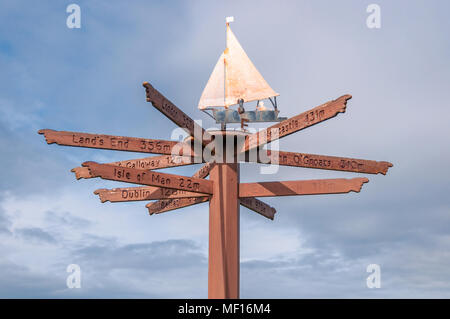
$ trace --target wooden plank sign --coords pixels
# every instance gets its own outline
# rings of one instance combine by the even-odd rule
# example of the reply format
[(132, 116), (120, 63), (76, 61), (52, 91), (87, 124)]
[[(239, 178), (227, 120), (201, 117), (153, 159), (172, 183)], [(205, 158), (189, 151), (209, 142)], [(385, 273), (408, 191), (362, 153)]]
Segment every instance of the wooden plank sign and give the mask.
[(268, 162), (258, 157), (257, 163), (276, 164), (284, 166), (289, 166), (311, 168), (330, 170), (343, 171), (362, 173), (376, 174), (380, 173), (384, 175), (386, 174), (389, 168), (394, 165), (389, 162), (358, 159), (343, 157), (329, 156), (313, 154), (267, 150), (264, 157), (269, 160)]
[[(185, 156), (165, 155), (155, 156), (138, 159), (120, 161), (108, 163), (108, 164), (117, 166), (121, 167), (138, 168), (136, 169), (150, 170), (189, 165), (194, 164), (196, 160), (192, 157)], [(71, 170), (71, 172), (75, 173), (77, 179), (86, 178), (84, 179), (92, 178), (87, 167), (76, 167)]]
[(152, 200), (167, 199), (176, 198), (199, 197), (204, 197), (208, 195), (206, 194), (198, 193), (175, 189), (159, 187), (147, 186), (142, 187), (129, 187), (125, 188), (103, 189), (98, 189), (94, 191), (94, 194), (98, 195), (102, 203), (107, 201), (112, 202), (122, 202), (135, 201)]
[[(198, 133), (202, 135), (198, 138), (202, 139), (202, 143), (206, 145), (206, 142), (211, 140), (211, 137), (208, 132), (207, 132), (180, 109), (157, 90), (148, 82), (144, 82), (143, 85), (146, 91), (146, 98), (147, 102), (151, 102), (153, 106), (157, 109), (167, 117), (178, 126), (183, 129), (193, 137), (197, 138)], [(204, 138), (205, 142), (203, 142)]]
[(360, 192), (363, 184), (369, 181), (367, 178), (358, 178), (346, 179), (343, 178), (339, 179), (306, 180), (294, 181), (270, 182), (246, 183), (241, 183), (239, 186), (239, 197), (263, 197), (282, 196), (303, 195), (332, 194), (347, 193), (351, 191)]
[(204, 202), (208, 201), (210, 197), (192, 197), (190, 198), (181, 198), (166, 200), (161, 200), (155, 203), (150, 203), (146, 205), (148, 209), (150, 215), (157, 214), (181, 208), (190, 206)]
[(206, 163), (198, 170), (192, 176), (192, 177), (197, 178), (206, 178), (209, 174), (212, 168), (213, 163)]
[(172, 148), (177, 145), (177, 148), (180, 149), (180, 154), (174, 154), (179, 155), (195, 156), (193, 149), (188, 146), (191, 152), (188, 154), (183, 154), (183, 150), (188, 148), (179, 147), (184, 144), (181, 142), (163, 140), (140, 138), (108, 135), (63, 131), (57, 131), (49, 129), (43, 129), (38, 131), (39, 134), (43, 134), (48, 144), (52, 144), (55, 143), (59, 145), (91, 148), (135, 152), (172, 155)]
[[(243, 146), (242, 151), (245, 152), (251, 149), (262, 146), (267, 143), (280, 138), (291, 134), (336, 116), (337, 114), (345, 112), (347, 102), (352, 96), (347, 94), (340, 97), (338, 99), (327, 102), (310, 110), (271, 126), (266, 129), (248, 136)], [(272, 133), (276, 131), (276, 135)]]
[(130, 183), (153, 186), (169, 188), (189, 191), (203, 193), (212, 194), (212, 183), (211, 181), (198, 178), (181, 176), (172, 174), (162, 173), (131, 168), (119, 167), (107, 164), (101, 164), (94, 162), (86, 162), (81, 165), (89, 168), (90, 174), (95, 177), (100, 177), (105, 179)]
[(265, 217), (270, 219), (273, 220), (276, 212), (275, 208), (274, 208), (260, 200), (257, 199), (253, 197), (243, 197), (239, 199), (241, 205), (260, 214)]

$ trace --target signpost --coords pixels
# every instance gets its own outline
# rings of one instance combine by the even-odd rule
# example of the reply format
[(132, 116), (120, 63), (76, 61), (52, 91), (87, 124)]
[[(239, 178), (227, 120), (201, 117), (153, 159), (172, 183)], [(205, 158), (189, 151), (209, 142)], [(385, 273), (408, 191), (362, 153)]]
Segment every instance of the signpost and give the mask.
[[(239, 229), (240, 205), (248, 208), (265, 217), (273, 220), (277, 210), (255, 197), (291, 196), (359, 192), (364, 184), (368, 182), (367, 178), (307, 180), (269, 182), (239, 183), (239, 158), (247, 162), (268, 163), (258, 156), (253, 161), (247, 153), (257, 150), (267, 158), (269, 163), (289, 166), (373, 174), (386, 174), (392, 164), (388, 162), (280, 151), (269, 151), (261, 149), (263, 145), (334, 117), (338, 114), (345, 113), (347, 102), (352, 96), (346, 95), (278, 123), (260, 132), (245, 136), (243, 143), (234, 146), (224, 163), (204, 157), (204, 149), (220, 151), (216, 136), (221, 135), (234, 135), (229, 131), (223, 131), (213, 134), (206, 131), (147, 82), (143, 82), (147, 100), (169, 119), (189, 134), (195, 145), (185, 142), (167, 141), (153, 139), (70, 132), (45, 129), (37, 132), (44, 135), (48, 144), (53, 144), (120, 151), (161, 154), (158, 156), (101, 164), (94, 162), (86, 162), (72, 170), (78, 179), (99, 177), (103, 179), (130, 183), (144, 186), (109, 189), (99, 189), (94, 192), (102, 202), (119, 202), (157, 200), (146, 205), (150, 215), (157, 214), (209, 201), (209, 239), (208, 298), (239, 298)], [(156, 172), (157, 169), (196, 164), (205, 163), (192, 177)]]

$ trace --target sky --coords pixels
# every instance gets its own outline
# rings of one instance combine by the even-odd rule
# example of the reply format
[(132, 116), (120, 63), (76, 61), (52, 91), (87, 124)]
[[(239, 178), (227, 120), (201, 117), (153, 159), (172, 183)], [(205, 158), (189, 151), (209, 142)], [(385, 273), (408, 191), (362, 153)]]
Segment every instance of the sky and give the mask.
[[(449, 1), (159, 1), (76, 1), (81, 9), (81, 28), (69, 29), (66, 24), (68, 1), (30, 1), (4, 0), (0, 2), (0, 292), (1, 298), (206, 298), (208, 266), (208, 203), (149, 217), (145, 202), (101, 203), (92, 191), (129, 185), (98, 179), (76, 180), (70, 170), (88, 159), (103, 163), (146, 156), (135, 153), (47, 145), (37, 131), (42, 128), (152, 138), (169, 139), (176, 126), (146, 102), (142, 81), (148, 81), (195, 120), (201, 120), (205, 128), (216, 127), (212, 120), (197, 110), (198, 99), (225, 44), (225, 16), (235, 16), (231, 28), (252, 61), (273, 89), (279, 93), (280, 116), (291, 117), (344, 94), (353, 95), (344, 114), (282, 139), (279, 143), (280, 150), (388, 161), (394, 164), (386, 176), (280, 166), (277, 174), (261, 175), (259, 164), (241, 164), (241, 182), (337, 178), (369, 177), (360, 193), (263, 198), (278, 210), (273, 222), (243, 207), (240, 219), (241, 298), (450, 298), (450, 152), (449, 145), (450, 31)], [(367, 28), (367, 6), (372, 3), (380, 5), (381, 28)], [(70, 289), (66, 284), (69, 264), (78, 264), (81, 270), (81, 288)], [(381, 287), (369, 289), (366, 283), (370, 263), (380, 265)], [(191, 175), (200, 165), (161, 170), (176, 174)]]

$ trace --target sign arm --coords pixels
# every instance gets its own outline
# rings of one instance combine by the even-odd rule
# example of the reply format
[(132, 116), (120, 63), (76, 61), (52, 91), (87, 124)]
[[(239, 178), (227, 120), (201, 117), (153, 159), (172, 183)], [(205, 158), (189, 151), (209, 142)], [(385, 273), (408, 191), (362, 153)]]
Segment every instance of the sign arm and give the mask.
[(208, 201), (209, 201), (209, 197), (191, 197), (187, 198), (182, 198), (172, 199), (160, 200), (156, 202), (146, 204), (146, 208), (148, 209), (150, 215), (157, 214), (181, 208), (190, 206)]
[[(211, 135), (207, 132), (198, 124), (194, 121), (185, 113), (151, 85), (149, 82), (144, 82), (143, 85), (146, 91), (146, 98), (147, 102), (151, 102), (153, 106), (166, 116), (169, 119), (178, 126), (183, 129), (194, 138), (200, 138), (199, 142), (205, 145), (211, 140)], [(202, 136), (198, 136), (199, 133)]]
[[(260, 150), (258, 158), (256, 162), (260, 163), (287, 166), (311, 168), (330, 170), (374, 174), (381, 174), (386, 175), (389, 168), (393, 166), (392, 163), (384, 161), (377, 161), (342, 157), (303, 153), (280, 151), (276, 151), (266, 150), (264, 155)], [(247, 156), (246, 160), (250, 161)]]
[[(155, 156), (138, 159), (127, 160), (108, 163), (106, 164), (122, 167), (128, 167), (141, 169), (146, 170), (152, 170), (173, 167), (183, 166), (188, 165), (195, 164), (194, 158), (186, 156), (166, 155), (159, 156)], [(83, 178), (87, 179), (92, 178), (87, 167), (76, 167), (71, 170), (75, 175), (77, 180)]]
[(310, 110), (293, 117), (285, 120), (256, 133), (249, 135), (246, 139), (241, 151), (245, 152), (255, 148), (263, 146), (265, 144), (296, 132), (334, 117), (340, 113), (345, 113), (347, 102), (352, 96), (348, 94), (336, 99), (325, 103)]
[[(189, 145), (182, 142), (132, 137), (116, 136), (101, 134), (82, 133), (78, 132), (59, 131), (48, 129), (40, 129), (37, 134), (44, 135), (47, 143), (51, 144), (55, 143), (59, 145), (67, 146), (91, 148), (146, 153), (172, 155), (172, 150), (175, 146), (180, 150), (180, 154), (175, 155), (196, 156), (192, 147)], [(186, 149), (187, 154), (183, 153)]]
[(333, 194), (339, 194), (352, 192), (360, 192), (363, 185), (369, 181), (367, 178), (359, 178), (343, 179), (331, 179), (309, 180), (274, 182), (242, 183), (239, 186), (239, 197), (266, 197), (281, 196), (304, 195)]
[(104, 179), (119, 181), (136, 184), (161, 187), (176, 189), (201, 193), (212, 194), (212, 182), (204, 179), (192, 177), (188, 177), (172, 174), (149, 171), (133, 168), (119, 167), (112, 165), (95, 163), (97, 162), (84, 162), (82, 165), (89, 168), (90, 175)]
[(273, 220), (276, 212), (275, 208), (274, 208), (260, 200), (253, 197), (241, 197), (239, 200), (241, 205), (249, 209), (254, 211), (259, 214), (269, 219)]
[(208, 196), (208, 194), (191, 192), (187, 191), (173, 189), (160, 187), (148, 186), (144, 186), (142, 187), (131, 187), (108, 189), (98, 189), (94, 191), (94, 195), (99, 195), (99, 198), (102, 203), (109, 201), (110, 202), (122, 202), (139, 201), (150, 200), (169, 199), (178, 198), (199, 197), (203, 197)]

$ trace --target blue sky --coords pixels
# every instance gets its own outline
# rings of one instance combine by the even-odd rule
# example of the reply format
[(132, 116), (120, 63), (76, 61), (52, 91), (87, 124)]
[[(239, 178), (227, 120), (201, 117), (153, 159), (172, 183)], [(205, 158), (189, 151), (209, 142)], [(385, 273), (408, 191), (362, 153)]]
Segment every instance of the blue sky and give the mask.
[[(196, 108), (200, 94), (225, 44), (225, 16), (234, 15), (233, 31), (260, 72), (279, 94), (280, 115), (289, 117), (344, 94), (353, 94), (345, 114), (280, 140), (282, 150), (390, 161), (395, 164), (385, 176), (282, 167), (276, 175), (260, 175), (258, 165), (242, 164), (241, 182), (367, 176), (370, 180), (359, 194), (270, 198), (264, 199), (278, 210), (274, 222), (241, 207), (241, 296), (245, 298), (347, 298), (450, 297), (450, 213), (449, 124), (448, 91), (450, 82), (449, 3), (445, 1), (226, 1), (189, 1), (76, 2), (81, 8), (81, 29), (66, 28), (66, 6), (73, 2), (57, 1), (4, 1), (0, 2), (0, 207), (0, 297), (37, 297), (41, 298), (116, 297), (158, 298), (207, 297), (208, 204), (203, 204), (155, 216), (148, 216), (145, 202), (102, 204), (92, 192), (98, 188), (118, 187), (122, 184), (96, 179), (76, 181), (70, 169), (87, 160), (106, 162), (143, 156), (138, 154), (47, 145), (37, 132), (40, 128), (167, 139), (176, 126), (146, 102), (142, 82), (147, 80), (194, 119), (202, 120), (206, 129), (215, 125)], [(81, 289), (66, 288), (66, 266), (74, 262), (82, 267)], [(366, 7), (373, 2), (381, 7), (381, 29), (368, 29)], [(368, 264), (381, 265), (381, 289), (367, 289)], [(163, 171), (191, 175), (197, 166)]]

